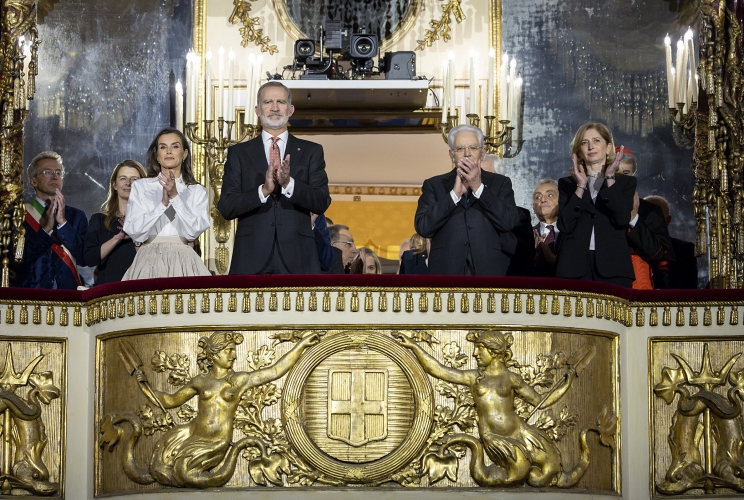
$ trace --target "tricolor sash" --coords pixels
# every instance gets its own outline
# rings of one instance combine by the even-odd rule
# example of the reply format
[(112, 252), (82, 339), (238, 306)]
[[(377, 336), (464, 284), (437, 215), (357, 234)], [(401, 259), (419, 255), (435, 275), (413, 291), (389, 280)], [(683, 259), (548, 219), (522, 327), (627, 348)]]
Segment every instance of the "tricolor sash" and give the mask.
[[(52, 236), (53, 240), (51, 247), (52, 251), (62, 260), (72, 273), (78, 285), (81, 287), (82, 283), (78, 273), (75, 259), (67, 248), (59, 243), (56, 237)], [(26, 212), (25, 220), (36, 233), (42, 230), (40, 223), (42, 216), (46, 209), (35, 199), (25, 204)]]

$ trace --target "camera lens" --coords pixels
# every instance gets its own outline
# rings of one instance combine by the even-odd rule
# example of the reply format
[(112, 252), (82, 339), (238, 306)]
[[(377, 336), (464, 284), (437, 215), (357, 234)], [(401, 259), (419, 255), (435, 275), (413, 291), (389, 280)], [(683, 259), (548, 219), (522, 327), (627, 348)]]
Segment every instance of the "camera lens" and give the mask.
[(355, 49), (357, 53), (364, 56), (368, 55), (372, 52), (374, 45), (371, 39), (367, 37), (361, 37), (356, 40)]
[(297, 50), (300, 55), (307, 56), (311, 55), (314, 49), (313, 44), (306, 42), (299, 44)]

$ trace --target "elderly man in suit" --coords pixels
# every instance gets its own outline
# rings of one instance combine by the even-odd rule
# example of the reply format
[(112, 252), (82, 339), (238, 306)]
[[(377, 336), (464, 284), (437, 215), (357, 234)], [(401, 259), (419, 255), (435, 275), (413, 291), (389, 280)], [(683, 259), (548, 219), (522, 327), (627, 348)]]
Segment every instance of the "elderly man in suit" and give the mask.
[(321, 269), (311, 222), (311, 213), (323, 214), (330, 204), (328, 185), (322, 146), (295, 137), (288, 133), (287, 123), (294, 110), (289, 89), (278, 81), (270, 81), (259, 87), (255, 111), (262, 121), (263, 130), (261, 135), (249, 141), (232, 146), (228, 151), (218, 209), (227, 220), (238, 219), (230, 274), (300, 274), (319, 273)]
[(468, 125), (460, 125), (450, 131), (448, 139), (450, 157), (454, 164), (452, 172), (430, 178), (424, 182), (415, 217), (414, 225), (417, 233), (426, 238), (432, 238), (428, 266), (430, 274), (505, 276), (510, 260), (508, 254), (502, 247), (502, 235), (511, 231), (519, 221), (518, 213), (510, 180), (505, 176), (481, 170), (481, 164), (485, 149), (482, 130)]
[(557, 226), (559, 199), (558, 182), (547, 177), (539, 181), (532, 194), (533, 206), (533, 211), (539, 221), (533, 228), (535, 251), (534, 261), (535, 275), (552, 278), (555, 274), (556, 259), (559, 232)]
[(86, 216), (83, 211), (68, 205), (62, 192), (65, 172), (61, 156), (53, 151), (45, 151), (33, 158), (28, 167), (29, 184), (34, 188), (35, 196), (26, 206), (24, 254), (22, 262), (16, 266), (16, 275), (15, 284), (22, 287), (35, 288), (75, 289), (84, 284), (79, 273), (78, 266), (83, 266), (83, 247), (88, 225)]

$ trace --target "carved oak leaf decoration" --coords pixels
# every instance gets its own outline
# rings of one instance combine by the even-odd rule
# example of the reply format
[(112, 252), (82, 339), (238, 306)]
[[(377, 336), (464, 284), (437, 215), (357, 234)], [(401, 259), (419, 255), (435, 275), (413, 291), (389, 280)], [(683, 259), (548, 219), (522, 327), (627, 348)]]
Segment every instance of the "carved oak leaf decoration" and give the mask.
[(674, 369), (666, 367), (662, 369), (662, 380), (654, 388), (654, 393), (665, 401), (667, 405), (671, 404), (673, 402), (675, 395), (679, 388), (687, 382), (683, 369)]
[(32, 388), (28, 396), (29, 400), (37, 399), (48, 406), (52, 400), (60, 397), (60, 389), (53, 384), (53, 374), (49, 370), (41, 373), (34, 373), (30, 375), (28, 381)]
[(122, 428), (114, 424), (112, 420), (116, 417), (112, 414), (106, 414), (101, 421), (100, 426), (100, 446), (104, 447), (107, 443), (109, 452), (111, 452), (122, 437), (124, 432)]
[(732, 372), (729, 377), (729, 381), (736, 389), (740, 391), (744, 391), (744, 370), (741, 370), (737, 372)]
[(248, 357), (248, 365), (251, 370), (255, 371), (272, 364), (275, 357), (275, 353), (273, 349), (269, 349), (267, 345), (263, 345), (254, 352), (249, 350)]
[(445, 477), (454, 482), (457, 482), (458, 461), (455, 456), (447, 454), (440, 456), (436, 454), (427, 454), (422, 461), (422, 472), (429, 475), (430, 483), (433, 484), (439, 481)]
[(249, 466), (249, 472), (254, 482), (259, 485), (266, 486), (268, 482), (278, 486), (282, 486), (282, 474), (290, 474), (291, 472), (289, 461), (285, 455), (280, 453), (276, 453), (268, 456), (263, 456), (252, 461)]
[(167, 367), (167, 355), (164, 351), (156, 350), (151, 360), (151, 367), (154, 372), (161, 373), (166, 371)]

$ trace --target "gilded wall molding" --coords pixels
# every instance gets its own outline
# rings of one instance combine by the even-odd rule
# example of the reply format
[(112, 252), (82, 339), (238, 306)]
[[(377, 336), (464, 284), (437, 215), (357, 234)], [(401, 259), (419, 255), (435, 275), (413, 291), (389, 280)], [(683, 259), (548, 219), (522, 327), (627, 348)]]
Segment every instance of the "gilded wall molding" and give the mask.
[[(255, 330), (166, 329), (118, 332), (98, 337), (96, 352), (96, 495), (145, 491), (154, 487), (224, 488), (363, 485), (368, 487), (384, 484), (426, 487), (529, 487), (619, 493), (619, 399), (618, 336), (604, 332), (545, 330), (476, 330), (447, 327), (429, 329), (376, 327), (271, 327)], [(217, 402), (207, 395), (215, 383), (237, 389), (233, 402)], [(507, 377), (522, 388), (501, 393), (505, 406), (481, 395), (499, 388)], [(509, 422), (521, 430), (502, 440), (497, 422)], [(217, 421), (228, 442), (208, 430)], [(484, 427), (493, 418), (492, 436)], [(487, 454), (494, 465), (482, 462)], [(472, 433), (480, 425), (479, 438)], [(228, 379), (219, 377), (227, 369)]]

